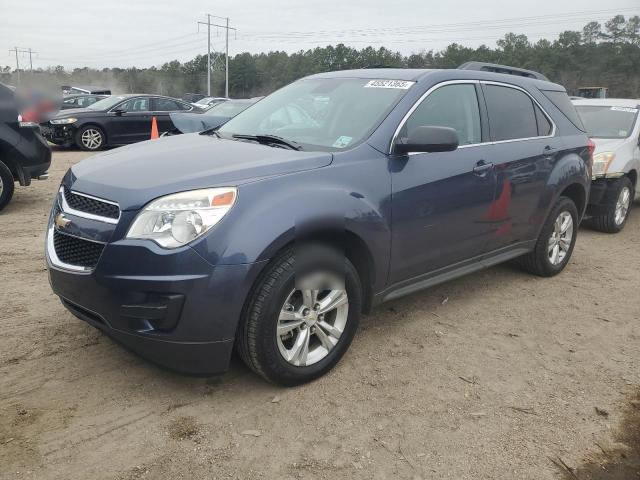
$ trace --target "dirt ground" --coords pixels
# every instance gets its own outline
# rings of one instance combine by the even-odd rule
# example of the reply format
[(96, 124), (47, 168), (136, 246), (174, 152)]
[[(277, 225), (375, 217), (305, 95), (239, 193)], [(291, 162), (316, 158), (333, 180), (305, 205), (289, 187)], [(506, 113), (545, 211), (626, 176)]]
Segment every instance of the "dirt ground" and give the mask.
[(55, 151), (50, 179), (17, 190), (14, 200), (0, 216), (0, 479), (134, 479), (215, 478), (492, 479), (638, 479), (639, 459), (640, 399), (640, 209), (637, 205), (624, 232), (614, 237), (581, 228), (572, 261), (564, 273), (552, 279), (535, 278), (508, 266), (499, 266), (381, 306), (364, 320), (350, 350), (336, 369), (320, 380), (298, 388), (283, 389), (265, 383), (235, 359), (229, 373), (214, 378), (190, 378), (166, 372), (133, 355), (67, 312), (49, 289), (43, 254), (45, 223), (55, 191), (66, 168), (85, 157), (86, 153)]

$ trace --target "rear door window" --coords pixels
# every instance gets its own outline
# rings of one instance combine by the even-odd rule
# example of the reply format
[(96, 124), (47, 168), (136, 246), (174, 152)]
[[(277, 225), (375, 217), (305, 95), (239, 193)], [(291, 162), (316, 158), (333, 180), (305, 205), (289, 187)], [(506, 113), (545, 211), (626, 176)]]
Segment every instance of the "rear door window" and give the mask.
[(175, 111), (188, 110), (189, 107), (182, 103), (171, 99), (161, 98), (157, 98), (153, 101), (155, 101), (155, 106), (154, 111)]
[(534, 109), (534, 103), (528, 95), (520, 90), (509, 87), (488, 84), (484, 86), (485, 97), (489, 119), (491, 135), (494, 141), (502, 141), (538, 137), (538, 122)]
[(149, 111), (149, 97), (144, 97), (142, 98), (134, 98), (124, 102), (118, 106), (118, 110), (122, 110), (126, 112), (134, 112)]
[(400, 136), (406, 136), (414, 129), (421, 126), (434, 126), (449, 127), (455, 129), (458, 135), (460, 145), (467, 145), (481, 143), (481, 126), (480, 113), (475, 86), (471, 84), (454, 84), (441, 87), (429, 94), (410, 116), (400, 132)]

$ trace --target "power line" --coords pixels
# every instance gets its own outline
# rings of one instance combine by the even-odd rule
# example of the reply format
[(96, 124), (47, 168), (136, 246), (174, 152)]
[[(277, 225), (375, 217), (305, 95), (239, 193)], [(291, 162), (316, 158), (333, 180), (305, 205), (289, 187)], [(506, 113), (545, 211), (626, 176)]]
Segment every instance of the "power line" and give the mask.
[(291, 31), (287, 32), (277, 31), (272, 32), (266, 31), (253, 34), (245, 34), (240, 38), (260, 38), (264, 39), (295, 38), (326, 36), (345, 34), (363, 35), (397, 33), (413, 33), (426, 30), (430, 32), (439, 32), (458, 31), (464, 28), (470, 29), (479, 28), (508, 28), (512, 26), (519, 26), (523, 21), (527, 25), (534, 21), (546, 24), (551, 22), (559, 23), (571, 20), (592, 20), (594, 15), (598, 15), (634, 11), (640, 13), (639, 8), (629, 8), (613, 9), (563, 13), (523, 17), (515, 17), (502, 19), (440, 24), (421, 25), (402, 27), (391, 27), (329, 30), (309, 31)]

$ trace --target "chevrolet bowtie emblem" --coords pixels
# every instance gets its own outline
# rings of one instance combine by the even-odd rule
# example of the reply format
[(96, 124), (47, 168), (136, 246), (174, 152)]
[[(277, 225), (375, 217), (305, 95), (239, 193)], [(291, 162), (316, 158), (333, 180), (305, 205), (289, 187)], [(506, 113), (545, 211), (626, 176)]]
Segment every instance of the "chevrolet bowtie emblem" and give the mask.
[(56, 215), (54, 222), (56, 226), (58, 229), (62, 229), (66, 228), (70, 223), (71, 225), (71, 220), (67, 219), (63, 213), (60, 213)]

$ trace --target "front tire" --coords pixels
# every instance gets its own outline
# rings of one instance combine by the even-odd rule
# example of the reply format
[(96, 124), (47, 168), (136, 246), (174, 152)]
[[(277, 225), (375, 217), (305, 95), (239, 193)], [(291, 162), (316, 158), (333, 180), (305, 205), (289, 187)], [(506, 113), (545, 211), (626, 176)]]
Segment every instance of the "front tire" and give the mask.
[(623, 177), (615, 181), (612, 187), (612, 197), (616, 200), (608, 204), (606, 213), (589, 219), (589, 225), (596, 230), (606, 233), (618, 233), (624, 228), (633, 202), (634, 190), (631, 180), (627, 177)]
[[(311, 381), (323, 375), (336, 365), (348, 348), (356, 332), (361, 312), (362, 300), (361, 286), (357, 271), (348, 259), (327, 247), (314, 250), (312, 255), (303, 255), (310, 262), (302, 262), (300, 257), (292, 247), (273, 260), (255, 286), (243, 313), (236, 337), (236, 349), (245, 363), (255, 372), (267, 380), (285, 386), (293, 386)], [(342, 277), (343, 281), (339, 287), (323, 288), (306, 288), (301, 279), (325, 275), (328, 271)]]
[(12, 198), (14, 191), (14, 178), (12, 173), (6, 164), (0, 161), (0, 211), (9, 203)]
[(93, 125), (88, 125), (80, 128), (75, 135), (75, 144), (81, 149), (85, 151), (97, 151), (102, 149), (105, 143), (106, 137), (102, 129)]
[(545, 222), (536, 243), (534, 250), (518, 259), (521, 267), (530, 273), (543, 277), (550, 277), (558, 274), (565, 268), (572, 254), (577, 236), (578, 226), (578, 213), (574, 202), (566, 197), (560, 197), (552, 209)]

